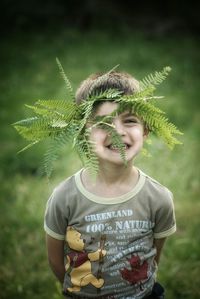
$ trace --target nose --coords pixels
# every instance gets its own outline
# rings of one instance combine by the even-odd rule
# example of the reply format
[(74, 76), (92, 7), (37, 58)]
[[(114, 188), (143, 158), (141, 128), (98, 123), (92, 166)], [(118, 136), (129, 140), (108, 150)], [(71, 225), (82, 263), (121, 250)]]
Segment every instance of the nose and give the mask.
[(120, 119), (115, 119), (113, 122), (113, 124), (115, 128), (115, 129), (119, 135), (123, 136), (126, 135), (126, 132), (124, 127), (123, 124)]

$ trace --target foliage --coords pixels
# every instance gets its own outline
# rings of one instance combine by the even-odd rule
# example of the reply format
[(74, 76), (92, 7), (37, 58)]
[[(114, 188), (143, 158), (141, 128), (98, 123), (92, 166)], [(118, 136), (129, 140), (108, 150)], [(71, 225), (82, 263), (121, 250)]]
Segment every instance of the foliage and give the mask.
[[(59, 60), (57, 59), (58, 66), (65, 83), (68, 95), (67, 100), (40, 100), (36, 102), (34, 106), (26, 105), (26, 107), (32, 110), (37, 116), (16, 122), (14, 125), (15, 129), (26, 139), (32, 142), (20, 151), (22, 151), (47, 138), (51, 138), (53, 142), (49, 148), (45, 156), (45, 171), (49, 177), (53, 169), (52, 165), (58, 156), (60, 146), (67, 143), (71, 143), (78, 153), (84, 165), (92, 170), (96, 173), (98, 169), (98, 161), (93, 150), (93, 145), (89, 140), (90, 130), (94, 127), (100, 127), (108, 132), (111, 137), (111, 142), (119, 151), (122, 159), (126, 166), (126, 157), (124, 145), (119, 135), (112, 124), (112, 120), (117, 113), (121, 113), (128, 110), (135, 114), (143, 121), (150, 131), (154, 132), (157, 136), (161, 137), (170, 148), (173, 148), (175, 144), (181, 144), (174, 135), (181, 133), (174, 124), (170, 123), (162, 111), (153, 105), (153, 102), (160, 97), (154, 95), (155, 86), (163, 82), (166, 78), (171, 69), (167, 66), (160, 72), (156, 72), (147, 76), (141, 81), (139, 90), (130, 95), (122, 95), (122, 91), (114, 89), (110, 89), (98, 93), (94, 93), (96, 85), (98, 86), (108, 78), (110, 74), (116, 67), (96, 79), (90, 88), (88, 97), (79, 105), (75, 103), (74, 99), (73, 90)], [(102, 100), (114, 101), (119, 104), (117, 109), (110, 116), (110, 123), (107, 123), (105, 117), (94, 118), (93, 115), (94, 104)], [(92, 120), (94, 124), (89, 128), (85, 125)]]

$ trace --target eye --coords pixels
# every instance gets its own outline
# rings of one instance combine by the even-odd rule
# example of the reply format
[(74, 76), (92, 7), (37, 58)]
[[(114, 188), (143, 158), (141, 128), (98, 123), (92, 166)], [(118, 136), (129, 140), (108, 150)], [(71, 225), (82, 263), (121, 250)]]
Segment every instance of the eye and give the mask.
[(134, 122), (133, 123), (137, 122), (137, 120), (133, 119), (128, 119), (126, 120), (125, 121), (125, 122), (130, 123)]
[(124, 123), (127, 124), (133, 124), (138, 123), (138, 120), (134, 118), (128, 118), (124, 120)]

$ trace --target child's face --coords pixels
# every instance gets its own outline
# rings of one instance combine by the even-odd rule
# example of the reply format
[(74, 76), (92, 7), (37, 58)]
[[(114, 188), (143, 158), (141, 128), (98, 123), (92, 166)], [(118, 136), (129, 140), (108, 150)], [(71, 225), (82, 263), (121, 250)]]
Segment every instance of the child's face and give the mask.
[[(127, 162), (131, 162), (141, 150), (143, 146), (143, 141), (147, 136), (147, 132), (145, 132), (144, 127), (141, 121), (134, 115), (127, 111), (113, 118), (113, 124), (117, 132), (121, 137), (123, 143), (124, 141)], [(94, 150), (100, 162), (105, 162), (112, 163), (120, 165), (124, 163), (122, 159), (118, 150), (112, 146), (111, 139), (107, 131), (97, 127), (93, 127), (91, 131), (90, 139), (94, 144)], [(113, 102), (103, 102), (98, 108), (96, 112), (95, 116), (105, 116), (110, 114), (118, 108), (118, 104)]]

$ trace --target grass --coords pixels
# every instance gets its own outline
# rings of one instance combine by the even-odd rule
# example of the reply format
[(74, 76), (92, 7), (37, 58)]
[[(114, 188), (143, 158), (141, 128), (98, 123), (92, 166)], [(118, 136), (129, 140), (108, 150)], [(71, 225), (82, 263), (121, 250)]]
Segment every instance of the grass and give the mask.
[(167, 111), (169, 118), (185, 133), (182, 138), (183, 146), (178, 146), (172, 153), (160, 142), (152, 137), (153, 144), (149, 148), (152, 158), (138, 157), (136, 164), (143, 170), (173, 190), (176, 211), (178, 230), (167, 242), (161, 261), (159, 273), (159, 280), (167, 287), (167, 299), (196, 299), (200, 297), (199, 277), (200, 273), (200, 245), (199, 229), (200, 221), (199, 214), (200, 210), (199, 193), (199, 161), (198, 157), (200, 136), (198, 96), (199, 79), (199, 46), (196, 40), (189, 37), (163, 38), (151, 38), (139, 33), (130, 32), (117, 36), (113, 36), (104, 32), (91, 32), (84, 35), (76, 31), (62, 29), (55, 32), (21, 34), (5, 39), (1, 48), (3, 63), (0, 70), (1, 80), (1, 108), (0, 112), (1, 134), (0, 172), (1, 182), (1, 197), (0, 238), (1, 242), (0, 255), (0, 299), (7, 299), (34, 299), (61, 298), (58, 285), (48, 267), (45, 249), (45, 244), (43, 228), (43, 218), (46, 202), (49, 195), (58, 182), (79, 169), (80, 163), (69, 151), (64, 150), (62, 155), (55, 165), (55, 171), (49, 185), (46, 178), (39, 176), (39, 168), (45, 148), (44, 144), (17, 156), (16, 152), (25, 145), (10, 125), (28, 114), (23, 107), (24, 103), (31, 104), (39, 99), (65, 98), (64, 84), (61, 79), (54, 58), (59, 58), (74, 88), (87, 76), (92, 72), (100, 70), (108, 70), (120, 63), (120, 70), (125, 70), (136, 75), (137, 79), (142, 79), (146, 74), (170, 64), (173, 70), (169, 78), (159, 89), (160, 95), (165, 94), (167, 99), (160, 103), (163, 109)]

